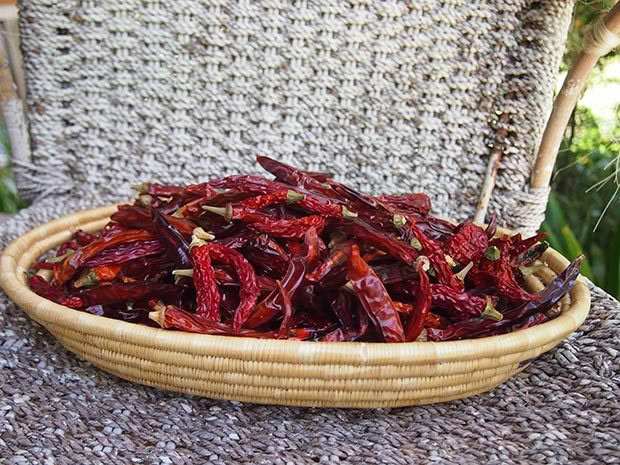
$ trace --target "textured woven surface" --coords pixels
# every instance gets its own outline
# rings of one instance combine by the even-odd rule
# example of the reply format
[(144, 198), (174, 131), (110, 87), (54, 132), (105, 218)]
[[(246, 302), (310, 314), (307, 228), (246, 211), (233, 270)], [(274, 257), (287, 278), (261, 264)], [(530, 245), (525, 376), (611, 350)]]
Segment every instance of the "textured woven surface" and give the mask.
[[(618, 350), (620, 335), (620, 304), (594, 287), (591, 315), (580, 330), (551, 352), (534, 362), (524, 372), (488, 394), (461, 401), (423, 407), (369, 411), (270, 407), (216, 401), (169, 393), (125, 382), (81, 362), (3, 297), (0, 318), (0, 463), (14, 464), (193, 464), (202, 463), (292, 464), (337, 463), (364, 464), (407, 464), (422, 463), (457, 464), (501, 463), (584, 464), (614, 463), (620, 460), (620, 420), (618, 415), (620, 384)], [(64, 201), (51, 197), (2, 225), (1, 248), (12, 238), (48, 220), (98, 203), (96, 199)]]
[(27, 78), (34, 165), (19, 165), (18, 180), (24, 194), (32, 198), (52, 192), (66, 192), (74, 185), (88, 184), (102, 192), (117, 192), (119, 187), (145, 180), (180, 182), (257, 169), (253, 159), (259, 152), (314, 170), (334, 170), (338, 178), (370, 192), (424, 191), (431, 196), (436, 214), (457, 219), (473, 216), (500, 111), (510, 113), (505, 153), (490, 206), (512, 228), (538, 228), (546, 202), (546, 192), (530, 193), (526, 186), (533, 156), (547, 116), (573, 3), (569, 1), (460, 1), (380, 2), (323, 0), (295, 2), (284, 0), (241, 2), (183, 0), (177, 2), (122, 0), (91, 2), (69, 0), (25, 0), (21, 2), (22, 41)]

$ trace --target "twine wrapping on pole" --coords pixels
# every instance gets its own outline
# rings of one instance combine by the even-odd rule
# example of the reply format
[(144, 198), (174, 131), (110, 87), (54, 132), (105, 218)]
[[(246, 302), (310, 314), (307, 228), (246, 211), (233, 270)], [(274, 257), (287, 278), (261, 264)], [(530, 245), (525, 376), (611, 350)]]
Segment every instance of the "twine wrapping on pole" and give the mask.
[(600, 57), (606, 55), (620, 45), (620, 34), (610, 31), (607, 27), (604, 16), (596, 21), (593, 25), (585, 31), (584, 38), (584, 46), (583, 51), (588, 54)]

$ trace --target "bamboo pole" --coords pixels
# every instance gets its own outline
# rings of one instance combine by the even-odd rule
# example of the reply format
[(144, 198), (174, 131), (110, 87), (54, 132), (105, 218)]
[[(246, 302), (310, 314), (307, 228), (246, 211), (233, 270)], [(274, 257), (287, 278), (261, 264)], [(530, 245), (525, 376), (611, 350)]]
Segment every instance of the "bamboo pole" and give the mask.
[(480, 196), (473, 221), (479, 224), (483, 224), (487, 213), (488, 207), (493, 190), (495, 186), (497, 173), (504, 147), (504, 140), (508, 131), (504, 126), (508, 123), (509, 119), (508, 113), (503, 113), (500, 118), (499, 123), (500, 127), (496, 133), (493, 149), (490, 156)]
[(13, 159), (20, 161), (27, 162), (31, 159), (30, 143), (28, 129), (22, 103), (17, 93), (15, 85), (13, 81), (10, 69), (4, 53), (0, 51), (0, 107), (6, 126)]
[(6, 33), (5, 38), (7, 53), (14, 82), (16, 84), (19, 98), (23, 101), (25, 101), (26, 92), (25, 89), (25, 81), (23, 59), (20, 47), (20, 34), (17, 16), (16, 17), (4, 20), (3, 26)]

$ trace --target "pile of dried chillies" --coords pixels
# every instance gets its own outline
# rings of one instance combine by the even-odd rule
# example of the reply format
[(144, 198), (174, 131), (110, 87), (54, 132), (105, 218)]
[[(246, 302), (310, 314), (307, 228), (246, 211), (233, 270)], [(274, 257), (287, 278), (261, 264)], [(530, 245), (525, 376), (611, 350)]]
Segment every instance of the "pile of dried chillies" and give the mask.
[(54, 277), (48, 282), (40, 272), (29, 276), (29, 286), (41, 296), (75, 309), (122, 320), (205, 334), (308, 340), (398, 342), (421, 340), (443, 341), (495, 335), (530, 327), (558, 315), (554, 305), (571, 289), (578, 275), (580, 259), (574, 262), (539, 294), (525, 290), (525, 275), (532, 273), (547, 246), (541, 234), (524, 240), (520, 235), (495, 237), (495, 218), (485, 230), (467, 221), (457, 225), (430, 216), (430, 199), (424, 194), (367, 196), (335, 181), (329, 173), (302, 171), (263, 156), (256, 161), (276, 179), (240, 174), (184, 187), (142, 183), (135, 204), (120, 206), (103, 231), (96, 235), (78, 231), (57, 250), (55, 257), (33, 264), (33, 270), (50, 270)]

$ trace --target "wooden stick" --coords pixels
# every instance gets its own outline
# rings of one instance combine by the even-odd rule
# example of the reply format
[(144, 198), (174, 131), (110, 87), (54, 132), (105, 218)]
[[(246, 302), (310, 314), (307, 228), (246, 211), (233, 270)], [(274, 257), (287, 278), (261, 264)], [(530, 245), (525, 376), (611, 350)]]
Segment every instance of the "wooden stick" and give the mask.
[[(542, 138), (539, 150), (532, 173), (530, 185), (534, 188), (542, 188), (549, 185), (553, 169), (562, 138), (571, 114), (581, 94), (589, 74), (604, 51), (586, 47), (579, 55), (565, 79), (563, 86), (554, 103), (553, 109)], [(609, 32), (620, 35), (620, 1), (601, 19)]]
[(31, 161), (30, 143), (28, 129), (22, 104), (16, 92), (16, 88), (4, 53), (0, 50), (0, 107), (6, 126), (13, 159), (26, 162)]
[(487, 167), (480, 197), (477, 206), (475, 215), (473, 219), (474, 223), (483, 224), (486, 216), (490, 199), (495, 185), (497, 173), (504, 147), (504, 140), (507, 134), (505, 126), (509, 122), (509, 117), (508, 113), (503, 113), (498, 123), (500, 127), (496, 133), (494, 144)]
[(20, 39), (18, 21), (17, 17), (5, 20), (3, 25), (6, 32), (5, 39), (8, 57), (13, 78), (17, 88), (19, 98), (24, 102), (26, 94), (25, 91), (25, 83), (23, 59), (20, 47)]

